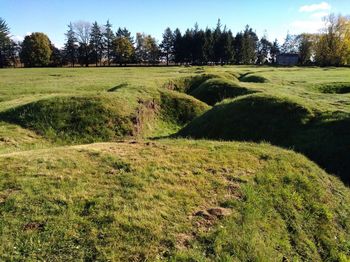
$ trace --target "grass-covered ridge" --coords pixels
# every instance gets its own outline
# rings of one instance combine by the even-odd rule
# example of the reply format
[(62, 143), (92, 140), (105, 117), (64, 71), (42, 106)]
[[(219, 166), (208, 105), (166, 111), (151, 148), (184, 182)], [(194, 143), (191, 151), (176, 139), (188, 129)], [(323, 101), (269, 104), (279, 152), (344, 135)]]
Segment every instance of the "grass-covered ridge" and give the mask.
[(181, 130), (178, 135), (184, 137), (213, 139), (220, 140), (227, 140), (250, 141), (256, 142), (267, 141), (273, 144), (288, 148), (292, 148), (303, 153), (327, 170), (340, 176), (345, 182), (350, 183), (349, 171), (350, 167), (350, 161), (348, 151), (350, 144), (350, 127), (349, 114), (341, 114), (321, 112), (318, 108), (297, 97), (289, 96), (279, 96), (261, 93), (262, 94), (255, 94), (231, 100), (224, 101), (193, 121)]
[(214, 78), (205, 81), (196, 88), (191, 92), (189, 94), (202, 101), (210, 105), (214, 105), (219, 102), (227, 98), (233, 98), (239, 96), (245, 95), (254, 92), (247, 88), (240, 86), (236, 81), (228, 80), (221, 78)]
[(2, 227), (0, 254), (1, 259), (52, 260), (94, 260), (139, 261), (160, 259), (185, 261), (224, 260), (269, 260), (272, 256), (278, 260), (310, 260), (314, 261), (346, 259), (349, 255), (350, 215), (349, 190), (335, 178), (331, 177), (303, 156), (264, 144), (228, 143), (202, 141), (166, 140), (155, 142), (134, 142), (95, 144), (83, 146), (56, 148), (4, 155), (0, 157), (2, 169), (0, 210), (3, 215), (0, 219)]
[(125, 100), (125, 95), (120, 95), (116, 92), (107, 94), (76, 96), (58, 96), (40, 100), (17, 107), (15, 107), (0, 113), (0, 118), (4, 121), (17, 124), (35, 131), (39, 134), (49, 139), (58, 141), (73, 143), (89, 143), (99, 141), (108, 141), (117, 139), (122, 137), (139, 136), (150, 136), (157, 131), (157, 126), (161, 121), (164, 125), (169, 124), (172, 126), (182, 126), (201, 114), (209, 108), (207, 105), (189, 96), (182, 94), (164, 90), (160, 92), (150, 93), (145, 96), (134, 95)]
[(340, 82), (336, 82), (334, 83), (321, 84), (317, 87), (322, 93), (331, 94), (345, 94), (350, 93), (350, 82), (346, 82), (344, 83)]

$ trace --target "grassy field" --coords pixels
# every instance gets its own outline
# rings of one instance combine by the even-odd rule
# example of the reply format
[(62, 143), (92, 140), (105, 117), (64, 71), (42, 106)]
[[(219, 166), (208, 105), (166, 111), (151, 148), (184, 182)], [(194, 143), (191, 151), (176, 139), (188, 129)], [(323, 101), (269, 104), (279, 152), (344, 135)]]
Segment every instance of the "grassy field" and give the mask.
[(206, 67), (183, 67), (153, 68), (106, 68), (6, 69), (0, 72), (0, 261), (293, 261), (350, 261), (350, 131), (350, 69), (342, 68)]

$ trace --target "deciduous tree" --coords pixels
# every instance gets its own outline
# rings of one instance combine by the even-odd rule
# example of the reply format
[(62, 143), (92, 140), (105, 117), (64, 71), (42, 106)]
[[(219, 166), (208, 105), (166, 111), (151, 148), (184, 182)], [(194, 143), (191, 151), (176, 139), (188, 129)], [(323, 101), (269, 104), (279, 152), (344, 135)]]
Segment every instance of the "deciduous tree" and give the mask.
[(89, 22), (83, 21), (78, 21), (73, 24), (75, 34), (79, 43), (78, 54), (78, 58), (81, 65), (85, 65), (87, 68), (89, 65), (90, 45), (89, 46), (90, 41), (91, 29), (91, 25)]
[(127, 37), (123, 36), (120, 36), (113, 40), (113, 48), (116, 58), (115, 56), (116, 64), (117, 62), (120, 66), (124, 64), (125, 65), (130, 62), (131, 62), (134, 55), (135, 50), (133, 45)]
[(47, 35), (43, 33), (33, 33), (30, 35), (26, 36), (22, 44), (22, 48), (20, 56), (22, 61), (26, 67), (40, 67), (49, 65), (52, 52), (51, 43)]

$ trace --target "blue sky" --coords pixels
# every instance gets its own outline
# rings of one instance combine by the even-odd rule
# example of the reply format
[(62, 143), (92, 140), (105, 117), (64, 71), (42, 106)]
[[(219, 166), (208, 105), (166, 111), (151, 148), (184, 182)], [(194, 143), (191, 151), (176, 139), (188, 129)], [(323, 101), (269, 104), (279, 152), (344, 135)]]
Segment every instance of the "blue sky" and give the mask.
[(173, 30), (177, 27), (183, 31), (197, 22), (202, 28), (215, 26), (218, 18), (234, 32), (241, 31), (247, 23), (261, 36), (266, 31), (270, 40), (277, 38), (282, 42), (289, 29), (289, 33), (316, 32), (322, 24), (322, 16), (331, 12), (335, 13), (350, 14), (350, 0), (331, 0), (325, 1), (317, 0), (213, 0), (75, 0), (0, 0), (0, 16), (5, 19), (10, 27), (14, 39), (21, 40), (27, 34), (34, 32), (45, 32), (54, 44), (61, 48), (64, 42), (64, 34), (70, 21), (86, 20), (91, 22), (96, 21), (103, 25), (109, 18), (115, 30), (119, 27), (127, 27), (135, 35), (137, 31), (151, 34), (160, 40), (164, 29), (169, 25)]

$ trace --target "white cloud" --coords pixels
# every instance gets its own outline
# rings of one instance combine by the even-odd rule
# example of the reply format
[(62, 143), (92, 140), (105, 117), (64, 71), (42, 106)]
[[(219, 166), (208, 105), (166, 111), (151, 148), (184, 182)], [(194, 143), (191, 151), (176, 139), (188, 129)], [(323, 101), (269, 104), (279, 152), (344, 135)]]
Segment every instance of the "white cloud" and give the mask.
[(316, 4), (306, 5), (302, 6), (299, 8), (299, 12), (313, 12), (323, 10), (329, 10), (331, 9), (331, 5), (329, 3), (325, 2), (320, 2), (322, 3)]
[(290, 25), (290, 28), (292, 32), (298, 34), (301, 33), (316, 33), (318, 32), (324, 27), (325, 23), (323, 20), (323, 17), (328, 16), (331, 9), (331, 5), (326, 2), (324, 2), (317, 4), (307, 5), (300, 7), (299, 12), (308, 12), (307, 18), (293, 21)]
[(18, 42), (22, 42), (24, 39), (24, 37), (20, 35), (16, 35), (11, 37), (13, 41)]
[(298, 20), (293, 22), (292, 21), (291, 25), (293, 32), (298, 33), (316, 33), (324, 26), (324, 22), (321, 20)]
[(322, 18), (329, 15), (329, 13), (327, 12), (319, 12), (311, 14), (311, 17), (314, 18)]

